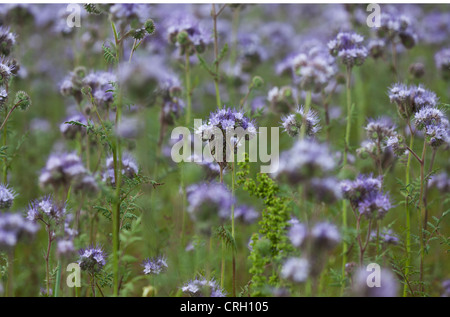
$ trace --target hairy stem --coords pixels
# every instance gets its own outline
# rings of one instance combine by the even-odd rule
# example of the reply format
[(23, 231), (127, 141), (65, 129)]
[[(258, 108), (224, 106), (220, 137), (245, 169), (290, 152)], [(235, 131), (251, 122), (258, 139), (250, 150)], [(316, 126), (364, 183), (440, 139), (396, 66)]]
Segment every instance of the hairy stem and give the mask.
[[(351, 67), (347, 67), (346, 72), (346, 84), (347, 106), (347, 120), (345, 138), (345, 146), (343, 160), (343, 164), (342, 168), (344, 169), (347, 167), (348, 159), (349, 144), (350, 140), (351, 122)], [(342, 254), (343, 252), (342, 265), (342, 278), (345, 279), (345, 267), (347, 260), (347, 255), (348, 247), (346, 242), (344, 239), (343, 244), (343, 249)], [(345, 230), (347, 227), (347, 201), (343, 199), (342, 208), (342, 224)]]
[[(411, 211), (410, 209), (408, 195), (406, 195), (405, 200), (406, 222), (406, 259), (405, 270), (404, 274), (407, 278), (409, 273), (409, 268), (411, 264)], [(411, 161), (412, 155), (408, 154), (406, 169), (405, 174), (405, 186), (409, 186), (410, 180), (410, 173)], [(411, 134), (410, 135), (410, 140), (409, 147), (412, 148), (414, 143), (414, 135), (410, 129)], [(405, 283), (403, 291), (403, 297), (407, 297), (408, 285)]]
[(421, 216), (417, 217), (423, 221), (419, 221), (419, 228), (421, 232), (420, 235), (421, 245), (421, 249), (420, 254), (421, 252), (420, 263), (420, 280), (421, 284), (420, 288), (423, 293), (424, 290), (423, 277), (425, 253), (425, 236), (424, 232), (425, 226), (424, 222), (425, 218), (424, 192), (425, 175), (424, 174), (425, 158), (427, 143), (425, 139), (424, 143), (420, 165), (420, 194), (419, 198), (420, 210), (420, 215)]

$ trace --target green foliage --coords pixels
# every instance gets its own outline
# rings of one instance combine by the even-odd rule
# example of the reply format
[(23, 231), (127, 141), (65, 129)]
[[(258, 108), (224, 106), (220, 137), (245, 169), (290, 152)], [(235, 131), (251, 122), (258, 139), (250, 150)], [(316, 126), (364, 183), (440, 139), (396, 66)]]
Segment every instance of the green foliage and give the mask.
[(265, 207), (262, 213), (262, 218), (259, 224), (260, 229), (258, 234), (253, 234), (251, 244), (252, 250), (249, 258), (252, 264), (249, 272), (252, 274), (252, 280), (251, 287), (253, 296), (259, 296), (264, 295), (264, 290), (267, 283), (271, 286), (277, 286), (279, 282), (278, 267), (281, 262), (293, 249), (287, 238), (286, 231), (288, 227), (288, 222), (290, 218), (289, 209), (289, 199), (281, 195), (278, 185), (266, 174), (258, 173), (255, 180), (248, 177), (250, 173), (250, 168), (248, 154), (246, 154), (245, 161), (237, 163), (241, 171), (236, 174), (238, 178), (237, 183), (251, 195), (262, 199)]
[(118, 60), (117, 61), (116, 49), (109, 46), (106, 46), (104, 43), (102, 46), (103, 53), (103, 57), (105, 61), (109, 64), (113, 64), (113, 65), (117, 64)]

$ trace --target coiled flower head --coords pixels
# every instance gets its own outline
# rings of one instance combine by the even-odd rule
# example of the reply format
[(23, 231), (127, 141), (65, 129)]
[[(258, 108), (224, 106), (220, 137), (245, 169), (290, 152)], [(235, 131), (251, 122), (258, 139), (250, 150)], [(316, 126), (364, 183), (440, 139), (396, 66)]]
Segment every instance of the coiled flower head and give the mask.
[(412, 24), (409, 18), (404, 15), (400, 15), (383, 12), (380, 16), (380, 26), (377, 30), (377, 37), (382, 38), (387, 42), (391, 42), (397, 44), (397, 42), (401, 43), (405, 48), (410, 49), (415, 46), (418, 40), (418, 37), (416, 33), (412, 28)]
[(57, 154), (55, 153), (50, 155), (44, 168), (39, 178), (39, 184), (43, 187), (51, 186), (54, 188), (58, 188), (63, 187), (68, 189), (71, 184), (75, 184), (87, 174), (87, 171), (78, 155), (74, 153), (63, 153)]
[(363, 44), (364, 38), (360, 35), (356, 33), (342, 32), (337, 34), (336, 38), (332, 40), (328, 43), (328, 47), (332, 56), (339, 57), (344, 65), (350, 68), (354, 66), (359, 66), (363, 64), (368, 54), (367, 48)]
[(400, 116), (406, 119), (410, 119), (417, 112), (421, 109), (425, 107), (434, 107), (438, 104), (438, 99), (435, 93), (426, 89), (422, 85), (416, 86), (413, 85), (409, 86), (401, 83), (397, 83), (390, 87), (388, 92), (389, 98), (391, 103), (395, 103), (397, 105), (397, 109)]
[(0, 60), (0, 83), (1, 85), (5, 85), (8, 83), (12, 76), (16, 74), (17, 67), (15, 63), (11, 60), (5, 57), (1, 57)]
[(445, 143), (450, 143), (450, 125), (448, 120), (440, 109), (431, 107), (424, 107), (415, 114), (414, 119), (414, 123), (416, 127), (419, 131), (424, 131), (425, 137), (431, 146), (436, 148)]
[(145, 275), (157, 275), (166, 271), (168, 267), (167, 263), (167, 259), (163, 256), (159, 256), (152, 258), (148, 258), (142, 263), (143, 269), (144, 267), (143, 271)]
[(293, 60), (293, 66), (299, 78), (299, 82), (302, 89), (306, 91), (319, 92), (328, 85), (332, 77), (335, 75), (336, 71), (333, 57), (319, 47), (314, 47), (306, 53), (302, 53), (296, 56)]
[(83, 271), (87, 271), (92, 274), (98, 272), (103, 268), (106, 263), (106, 256), (103, 250), (100, 246), (91, 246), (85, 249), (81, 249), (79, 252), (80, 257), (78, 263)]
[(192, 297), (225, 297), (226, 293), (214, 279), (207, 279), (203, 277), (201, 278), (197, 278), (188, 282), (181, 287), (183, 293)]
[(107, 108), (113, 103), (114, 99), (114, 86), (117, 81), (116, 75), (110, 72), (104, 71), (98, 71), (94, 72), (91, 72), (85, 76), (82, 80), (82, 85), (90, 88), (90, 93), (94, 99), (96, 105), (100, 107)]
[(392, 207), (388, 194), (384, 194), (382, 191), (382, 182), (380, 177), (374, 178), (370, 175), (360, 175), (353, 181), (347, 180), (341, 181), (341, 188), (344, 198), (349, 200), (353, 209), (357, 210), (367, 218), (369, 219), (376, 218), (381, 219)]
[(306, 127), (305, 132), (307, 136), (314, 136), (320, 130), (319, 119), (317, 112), (311, 109), (306, 113), (306, 112), (303, 106), (302, 106), (297, 109), (295, 113), (282, 117), (282, 125), (285, 131), (288, 135), (292, 137), (296, 137), (300, 132), (303, 123), (306, 123)]
[(209, 119), (199, 127), (196, 128), (196, 134), (200, 136), (204, 141), (208, 142), (211, 154), (219, 165), (225, 169), (232, 157), (231, 155), (237, 152), (237, 150), (245, 141), (254, 137), (257, 132), (254, 122), (246, 117), (243, 112), (231, 109), (232, 108), (223, 108), (211, 113)]
[(187, 54), (191, 55), (196, 52), (201, 53), (205, 50), (206, 46), (211, 42), (209, 35), (205, 30), (193, 16), (186, 15), (186, 12), (181, 16), (176, 16), (171, 22), (167, 30), (169, 42), (176, 45), (180, 48), (180, 55), (184, 55)]
[(17, 213), (0, 213), (0, 250), (3, 250), (12, 248), (16, 245), (19, 240), (28, 239), (34, 236), (38, 230), (39, 226), (36, 224), (26, 219), (21, 215)]
[(12, 33), (8, 27), (1, 26), (0, 29), (0, 55), (7, 56), (11, 53), (12, 49), (16, 42), (16, 34)]
[(28, 208), (27, 217), (28, 220), (35, 222), (42, 220), (46, 222), (53, 221), (56, 223), (60, 223), (64, 218), (66, 214), (66, 204), (59, 204), (54, 200), (52, 196), (46, 196), (42, 198), (31, 202)]
[(18, 91), (15, 98), (14, 103), (20, 110), (25, 111), (31, 106), (32, 102), (31, 98), (30, 97), (26, 92), (22, 91)]
[(0, 210), (8, 209), (12, 206), (14, 199), (17, 195), (12, 189), (7, 186), (9, 185), (1, 184), (0, 185)]

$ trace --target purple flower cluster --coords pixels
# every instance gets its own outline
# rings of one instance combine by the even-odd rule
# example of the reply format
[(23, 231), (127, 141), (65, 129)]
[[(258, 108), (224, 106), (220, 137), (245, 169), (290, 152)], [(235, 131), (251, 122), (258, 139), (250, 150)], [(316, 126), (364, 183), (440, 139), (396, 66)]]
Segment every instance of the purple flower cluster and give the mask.
[(255, 222), (259, 216), (259, 214), (253, 207), (245, 205), (237, 205), (234, 211), (234, 215), (235, 219), (240, 219), (243, 223), (250, 224)]
[(442, 297), (450, 297), (450, 279), (447, 279), (442, 282), (442, 284), (443, 292)]
[(0, 75), (1, 81), (3, 84), (8, 82), (11, 78), (13, 76), (17, 74), (17, 70), (18, 70), (16, 63), (12, 60), (8, 58), (4, 57), (0, 57)]
[(106, 262), (106, 256), (103, 250), (100, 246), (91, 246), (83, 250), (82, 248), (79, 252), (79, 258), (78, 263), (83, 271), (87, 271), (91, 273), (95, 273), (101, 270), (105, 266)]
[(392, 207), (390, 200), (389, 195), (382, 192), (382, 182), (381, 177), (374, 178), (370, 175), (359, 175), (354, 181), (348, 180), (341, 181), (341, 188), (344, 198), (349, 200), (354, 211), (359, 211), (359, 213), (370, 219), (376, 218), (380, 219), (384, 217), (385, 215)]
[(180, 48), (180, 55), (188, 54), (192, 55), (195, 51), (201, 53), (205, 50), (206, 46), (212, 41), (208, 33), (202, 25), (193, 16), (187, 15), (184, 11), (183, 14), (177, 15), (171, 19), (171, 21), (167, 30), (168, 38), (169, 42), (176, 45)]
[(14, 247), (20, 240), (30, 238), (35, 235), (38, 230), (38, 225), (28, 220), (21, 215), (16, 213), (0, 213), (0, 250), (4, 249), (8, 249)]
[(166, 271), (168, 267), (167, 263), (167, 259), (163, 256), (157, 256), (157, 257), (145, 259), (142, 265), (144, 269), (143, 268), (143, 273), (146, 275), (157, 275)]
[[(398, 236), (391, 230), (393, 229), (388, 229), (384, 228), (379, 234), (378, 238), (381, 243), (388, 244), (396, 245), (399, 244), (400, 240)], [(374, 231), (370, 233), (370, 239), (375, 242), (377, 238), (377, 233), (378, 232)]]
[(107, 108), (113, 103), (114, 99), (113, 94), (114, 87), (113, 83), (117, 82), (117, 77), (113, 73), (105, 71), (97, 71), (95, 72), (91, 72), (85, 76), (82, 80), (82, 84), (89, 87), (91, 89), (91, 93), (97, 106)]
[(207, 141), (211, 150), (211, 153), (218, 164), (224, 167), (227, 167), (229, 155), (235, 153), (245, 140), (249, 140), (255, 136), (257, 132), (254, 122), (246, 117), (242, 111), (234, 110), (230, 108), (224, 108), (211, 113), (207, 121), (200, 126), (196, 128), (195, 133), (200, 136), (202, 140)]
[(336, 165), (335, 159), (329, 150), (328, 146), (309, 139), (296, 141), (296, 142), (291, 149), (281, 153), (280, 158), (279, 167), (274, 177), (285, 177), (290, 183), (295, 184), (306, 181), (315, 177), (323, 177), (335, 169)]
[(12, 206), (14, 199), (17, 195), (14, 190), (8, 187), (8, 185), (0, 184), (0, 210), (7, 209), (8, 209)]
[(216, 215), (223, 220), (228, 220), (232, 214), (230, 214), (231, 206), (234, 201), (230, 191), (223, 184), (215, 182), (209, 183), (201, 183), (192, 185), (187, 188), (187, 196), (188, 206), (187, 210), (193, 220), (199, 222), (209, 222)]
[(435, 107), (438, 103), (438, 99), (435, 93), (431, 91), (426, 89), (421, 85), (416, 86), (414, 85), (407, 86), (407, 85), (400, 83), (396, 83), (390, 87), (388, 92), (389, 98), (391, 103), (395, 103), (397, 105), (397, 109), (401, 117), (408, 119), (412, 118), (413, 115), (421, 109), (425, 107)]
[(410, 49), (415, 46), (418, 41), (418, 36), (411, 26), (413, 25), (408, 17), (404, 15), (392, 14), (387, 12), (383, 12), (380, 17), (380, 27), (376, 29), (377, 34), (378, 38), (382, 39), (388, 43), (393, 43), (393, 45), (397, 45), (397, 43), (401, 43), (405, 48)]
[(450, 125), (448, 120), (440, 109), (433, 107), (424, 107), (415, 113), (414, 118), (414, 122), (415, 126), (419, 131), (423, 131), (426, 138), (428, 142), (431, 146), (435, 148), (441, 146), (442, 144), (446, 144), (450, 143)]
[(64, 218), (66, 214), (66, 204), (59, 204), (50, 196), (45, 196), (45, 197), (31, 202), (28, 208), (27, 217), (28, 220), (35, 222), (39, 220), (42, 220), (48, 223), (51, 219), (57, 223), (60, 223)]
[(310, 273), (311, 267), (309, 262), (306, 258), (292, 257), (286, 260), (283, 265), (280, 273), (282, 278), (290, 280), (295, 283), (304, 283), (308, 278)]
[(318, 222), (310, 229), (304, 224), (297, 221), (290, 226), (288, 233), (288, 236), (291, 242), (294, 247), (303, 249), (308, 248), (307, 243), (314, 249), (314, 252), (320, 252), (320, 250), (331, 250), (338, 245), (341, 240), (341, 237), (337, 227), (334, 224), (326, 222)]
[(188, 282), (181, 287), (183, 293), (192, 297), (225, 297), (227, 294), (214, 279), (207, 279), (203, 277), (201, 278), (197, 278)]
[(342, 32), (337, 34), (336, 38), (332, 40), (328, 43), (328, 47), (332, 56), (340, 58), (342, 63), (349, 68), (355, 66), (359, 66), (363, 64), (368, 55), (368, 50), (363, 44), (364, 38), (360, 35), (356, 33)]
[(401, 135), (397, 134), (396, 127), (389, 117), (381, 117), (376, 119), (369, 119), (365, 128), (368, 139), (367, 139), (361, 143), (361, 147), (357, 149), (357, 153), (361, 158), (365, 158), (368, 154), (373, 159), (380, 164), (383, 162), (388, 162), (393, 152), (399, 155), (404, 154), (404, 149), (401, 145)]
[(0, 54), (4, 56), (8, 56), (16, 43), (16, 34), (15, 34), (11, 32), (10, 31), (9, 27), (1, 26), (0, 29)]
[(306, 53), (300, 53), (292, 59), (293, 68), (296, 74), (299, 78), (299, 82), (300, 86), (303, 90), (318, 93), (328, 85), (330, 81), (336, 73), (335, 59), (326, 51), (321, 47), (317, 46), (312, 48)]
[(71, 185), (75, 186), (78, 190), (90, 189), (96, 188), (96, 184), (95, 181), (84, 166), (80, 157), (74, 153), (69, 153), (65, 153), (55, 154), (51, 154), (47, 161), (46, 165), (39, 178), (39, 184), (43, 187), (50, 186), (54, 188), (58, 188), (62, 187), (68, 189)]
[[(70, 140), (74, 140), (77, 135), (85, 135), (86, 131), (86, 127), (82, 125), (87, 125), (87, 121), (84, 115), (80, 113), (78, 113), (68, 117), (60, 126), (60, 130), (64, 137)], [(68, 123), (70, 122), (75, 122), (73, 123)], [(76, 124), (76, 123), (80, 123), (81, 124)]]
[[(133, 156), (129, 153), (123, 153), (122, 158), (122, 162), (120, 172), (121, 170), (121, 174), (130, 179), (134, 178), (137, 174), (139, 169), (136, 161)], [(115, 177), (114, 164), (114, 160), (112, 156), (109, 156), (106, 161), (106, 168), (102, 176), (102, 181), (115, 186)]]
[(307, 123), (306, 124), (305, 132), (307, 136), (314, 136), (320, 130), (319, 119), (317, 112), (311, 109), (306, 113), (304, 107), (302, 106), (296, 110), (294, 114), (290, 114), (282, 117), (282, 126), (284, 130), (289, 136), (294, 137), (298, 136), (301, 130), (303, 123)]

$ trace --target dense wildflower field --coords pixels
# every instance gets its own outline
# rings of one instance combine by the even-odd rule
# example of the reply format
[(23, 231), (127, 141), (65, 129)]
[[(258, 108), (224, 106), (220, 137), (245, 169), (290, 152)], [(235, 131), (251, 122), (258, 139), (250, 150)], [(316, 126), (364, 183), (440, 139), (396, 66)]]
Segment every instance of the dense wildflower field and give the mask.
[(407, 297), (450, 296), (450, 154), (450, 5), (254, 4), (0, 4), (0, 296), (40, 297), (192, 297), (358, 296)]

